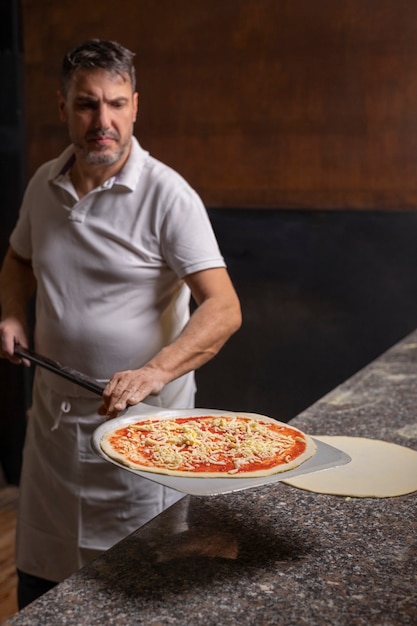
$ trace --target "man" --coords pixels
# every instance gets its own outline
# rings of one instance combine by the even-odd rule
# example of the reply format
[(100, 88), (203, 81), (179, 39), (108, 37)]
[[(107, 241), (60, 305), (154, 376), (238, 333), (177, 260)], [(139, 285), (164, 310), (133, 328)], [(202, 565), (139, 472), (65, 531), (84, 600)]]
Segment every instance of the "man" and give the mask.
[[(17, 535), (17, 565), (19, 573), (19, 607), (24, 605), (92, 559), (180, 498), (181, 494), (138, 477), (99, 459), (91, 450), (89, 437), (103, 419), (117, 416), (119, 412), (142, 401), (166, 408), (192, 408), (195, 390), (193, 371), (213, 357), (241, 323), (240, 307), (202, 203), (186, 182), (176, 173), (144, 152), (132, 134), (138, 106), (132, 53), (113, 41), (89, 40), (66, 55), (63, 63), (61, 89), (58, 95), (60, 118), (67, 124), (71, 145), (56, 159), (41, 166), (28, 185), (1, 272), (1, 294), (0, 355), (19, 365), (22, 361), (13, 354), (15, 341), (28, 346), (27, 305), (36, 290), (35, 350), (98, 379), (108, 381), (100, 407), (94, 395), (39, 367), (36, 371), (23, 460)], [(190, 291), (198, 307), (189, 317)]]

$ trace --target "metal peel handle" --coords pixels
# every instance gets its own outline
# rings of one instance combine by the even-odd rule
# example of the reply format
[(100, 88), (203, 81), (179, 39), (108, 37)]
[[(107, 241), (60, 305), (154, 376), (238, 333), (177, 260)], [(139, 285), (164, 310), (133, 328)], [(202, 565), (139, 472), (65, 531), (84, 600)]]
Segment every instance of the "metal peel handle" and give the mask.
[(58, 362), (43, 356), (27, 348), (23, 348), (19, 343), (16, 343), (14, 349), (15, 354), (45, 368), (54, 373), (75, 383), (84, 388), (89, 390), (101, 397), (106, 385), (94, 378), (88, 376), (72, 368), (63, 365)]

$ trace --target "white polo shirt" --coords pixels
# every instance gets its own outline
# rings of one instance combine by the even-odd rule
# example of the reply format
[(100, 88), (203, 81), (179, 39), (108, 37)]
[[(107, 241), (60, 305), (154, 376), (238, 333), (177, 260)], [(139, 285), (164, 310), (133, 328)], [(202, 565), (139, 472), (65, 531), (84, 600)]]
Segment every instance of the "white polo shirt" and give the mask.
[[(198, 196), (177, 173), (148, 155), (134, 139), (129, 159), (119, 174), (79, 200), (68, 175), (74, 154), (71, 146), (57, 159), (42, 166), (29, 183), (16, 227), (11, 236), (11, 246), (24, 258), (31, 259), (37, 280), (36, 317), (36, 349), (47, 356), (96, 378), (106, 380), (115, 372), (139, 367), (179, 334), (189, 317), (189, 291), (181, 279), (187, 274), (224, 265), (205, 210)], [(21, 571), (55, 581), (61, 581), (184, 495), (119, 468), (98, 457), (91, 448), (91, 435), (104, 418), (97, 414), (99, 399), (90, 392), (40, 367), (36, 372), (32, 407), (26, 435), (21, 481), (16, 546), (16, 564)], [(160, 394), (146, 399), (147, 403), (169, 408), (186, 408), (194, 405), (194, 375), (190, 373), (168, 384)]]
[[(79, 200), (69, 177), (69, 170), (75, 155), (71, 145), (59, 157), (41, 166), (28, 185), (17, 224), (10, 240), (12, 247), (24, 258), (31, 259), (37, 280), (36, 323), (36, 350), (48, 356), (98, 379), (107, 380), (116, 371), (139, 368), (179, 334), (189, 318), (189, 291), (181, 278), (200, 270), (225, 266), (204, 207), (198, 195), (180, 175), (152, 157), (133, 138), (130, 157), (120, 173)], [(43, 372), (44, 377), (52, 377), (54, 388), (66, 394), (82, 395), (82, 391), (54, 374)], [(161, 405), (168, 406), (177, 392), (167, 389), (161, 400)], [(174, 387), (185, 383), (174, 381)]]

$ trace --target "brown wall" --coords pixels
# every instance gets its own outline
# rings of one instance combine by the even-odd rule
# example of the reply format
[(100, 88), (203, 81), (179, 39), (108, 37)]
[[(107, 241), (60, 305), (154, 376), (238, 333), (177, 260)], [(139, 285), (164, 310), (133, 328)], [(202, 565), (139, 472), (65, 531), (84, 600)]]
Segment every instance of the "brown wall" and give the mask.
[(53, 157), (66, 144), (66, 133), (58, 121), (55, 98), (60, 60), (66, 49), (91, 36), (116, 39), (137, 52), (141, 110), (136, 132), (144, 147), (182, 173), (196, 187), (209, 207), (337, 208), (368, 209), (417, 209), (417, 3), (406, 0), (105, 0), (22, 0), (29, 172), (47, 158)]

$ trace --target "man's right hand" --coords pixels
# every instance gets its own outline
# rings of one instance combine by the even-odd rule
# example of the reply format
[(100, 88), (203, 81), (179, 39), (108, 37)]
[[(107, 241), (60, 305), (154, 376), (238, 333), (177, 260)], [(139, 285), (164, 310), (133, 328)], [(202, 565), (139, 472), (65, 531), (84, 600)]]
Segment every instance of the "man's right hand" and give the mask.
[(5, 358), (16, 364), (23, 364), (30, 367), (30, 362), (14, 354), (14, 347), (15, 343), (19, 343), (24, 347), (28, 347), (27, 335), (25, 327), (20, 321), (15, 318), (10, 318), (3, 320), (0, 324), (0, 358)]

